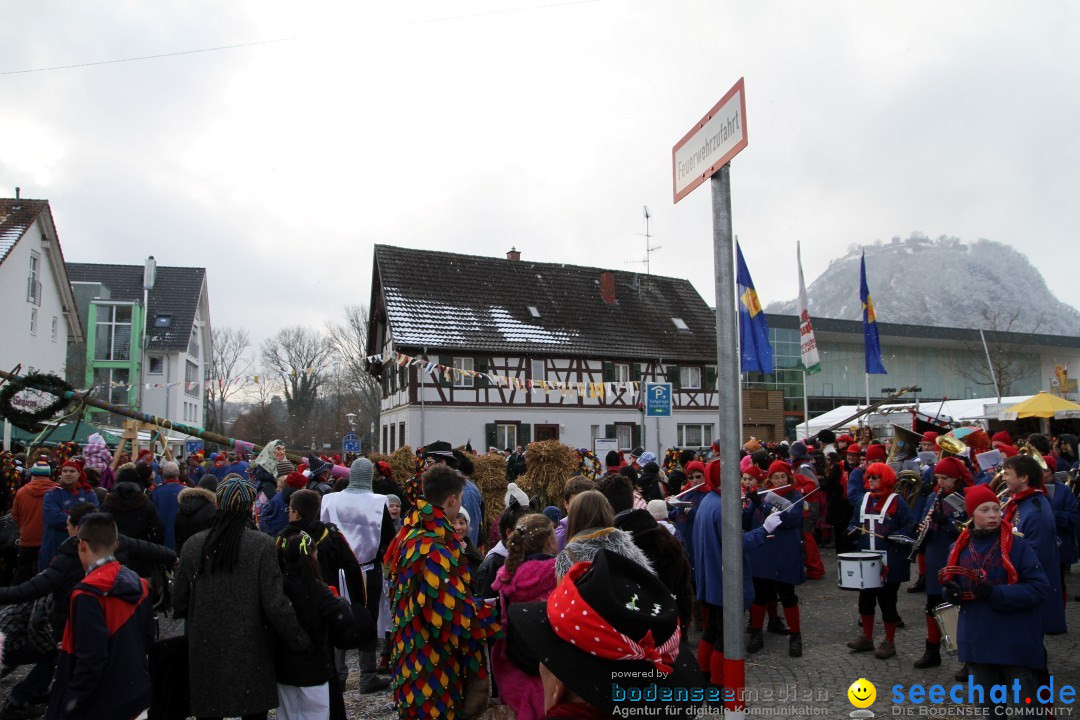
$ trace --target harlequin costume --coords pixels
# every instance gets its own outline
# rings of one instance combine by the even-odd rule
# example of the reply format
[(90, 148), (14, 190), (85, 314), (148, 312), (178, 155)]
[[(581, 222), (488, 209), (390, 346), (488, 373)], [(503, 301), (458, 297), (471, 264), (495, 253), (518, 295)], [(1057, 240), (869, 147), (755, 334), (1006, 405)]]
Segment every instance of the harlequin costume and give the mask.
[(385, 555), (393, 595), (390, 605), (393, 616), (393, 633), (391, 655), (394, 700), (401, 718), (454, 718), (459, 716), (466, 673), (485, 680), (488, 674), (483, 661), (483, 647), (487, 639), (495, 636), (498, 629), (488, 605), (476, 604), (469, 592), (471, 578), (461, 542), (455, 539), (452, 526), (442, 509), (420, 498)]

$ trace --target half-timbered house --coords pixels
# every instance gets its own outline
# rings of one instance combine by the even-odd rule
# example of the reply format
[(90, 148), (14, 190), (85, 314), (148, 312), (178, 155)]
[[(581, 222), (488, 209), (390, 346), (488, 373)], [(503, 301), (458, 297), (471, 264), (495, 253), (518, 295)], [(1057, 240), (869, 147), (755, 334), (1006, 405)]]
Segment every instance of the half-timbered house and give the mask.
[[(378, 442), (382, 451), (445, 439), (456, 445), (470, 441), (475, 449), (516, 447), (532, 440), (557, 439), (574, 446), (591, 448), (594, 438), (616, 438), (621, 450), (640, 445), (655, 452), (671, 447), (708, 447), (716, 435), (717, 409), (714, 313), (688, 280), (564, 264), (523, 261), (515, 249), (498, 258), (375, 245), (368, 343), (373, 370), (381, 377), (383, 394)], [(770, 438), (782, 430), (782, 392), (744, 393), (744, 404), (761, 406), (744, 412), (748, 422), (755, 411), (762, 426), (757, 436)], [(646, 382), (669, 382), (672, 386), (672, 416), (646, 419), (641, 403)]]

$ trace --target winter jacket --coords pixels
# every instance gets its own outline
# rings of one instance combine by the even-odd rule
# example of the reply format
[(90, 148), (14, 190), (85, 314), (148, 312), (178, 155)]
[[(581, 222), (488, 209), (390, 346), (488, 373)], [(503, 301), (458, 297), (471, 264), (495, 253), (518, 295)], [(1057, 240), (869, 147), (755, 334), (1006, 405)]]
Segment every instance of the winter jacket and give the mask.
[(80, 502), (88, 502), (97, 507), (99, 503), (97, 495), (87, 487), (78, 487), (74, 493), (58, 485), (45, 493), (42, 506), (43, 518), (43, 531), (37, 571), (45, 570), (60, 544), (64, 542), (68, 536), (67, 529), (67, 519), (70, 508)]
[[(335, 586), (342, 596), (347, 596), (351, 602), (364, 604), (365, 594), (364, 576), (360, 564), (343, 534), (333, 524), (316, 521), (308, 523), (298, 520), (286, 525), (279, 534), (280, 537), (288, 537), (302, 531), (307, 533), (315, 541), (318, 551), (318, 563), (321, 577), (327, 585)], [(344, 574), (345, 588), (341, 587), (341, 574)]]
[(1040, 614), (1044, 633), (1053, 634), (1065, 632), (1067, 628), (1061, 589), (1061, 579), (1059, 567), (1059, 552), (1057, 544), (1056, 522), (1050, 501), (1045, 495), (1035, 494), (1018, 501), (1014, 500), (1012, 504), (1016, 508), (1012, 523), (1034, 552), (1045, 574), (1050, 587), (1049, 593), (1040, 606)]
[[(860, 530), (854, 539), (861, 551), (870, 551), (872, 547), (877, 551), (884, 551), (885, 575), (885, 582), (907, 582), (910, 578), (910, 564), (908, 557), (911, 545), (883, 539), (893, 535), (913, 536), (916, 521), (904, 499), (897, 494), (888, 504), (884, 519), (880, 522), (868, 520), (864, 521), (862, 515), (862, 498), (849, 525), (849, 531), (856, 528), (863, 528), (880, 536), (876, 537)], [(870, 498), (867, 502), (867, 509), (873, 507), (874, 499)]]
[(556, 576), (561, 579), (576, 562), (591, 561), (599, 550), (604, 549), (635, 561), (655, 574), (652, 563), (635, 543), (629, 533), (619, 529), (613, 527), (588, 529), (569, 539), (565, 547), (556, 557)]
[(497, 595), (493, 588), (497, 575), (505, 563), (509, 551), (501, 541), (488, 552), (476, 573), (473, 580), (474, 585), (473, 594), (481, 598), (491, 598)]
[[(938, 493), (934, 492), (929, 496), (923, 517), (932, 506), (934, 511), (930, 517), (930, 530), (924, 545), (925, 551), (925, 572), (923, 576), (925, 583), (925, 591), (927, 595), (942, 595), (942, 590), (938, 576), (938, 571), (947, 564), (950, 549), (960, 533), (956, 526), (956, 521), (963, 521), (967, 519), (966, 513), (963, 509), (953, 512), (949, 506), (943, 503), (939, 507), (937, 501)], [(916, 515), (916, 536), (918, 525), (923, 519)]]
[[(749, 552), (751, 572), (755, 578), (795, 585), (805, 583), (805, 569), (803, 559), (803, 508), (806, 503), (800, 503), (784, 511), (781, 516), (782, 522), (773, 532), (771, 538), (767, 533), (765, 543)], [(747, 531), (762, 527), (763, 522), (772, 513), (772, 508), (764, 503), (764, 493), (750, 494), (754, 499), (743, 511), (743, 530)], [(804, 496), (791, 485), (785, 492), (783, 488), (777, 491), (785, 500), (794, 503)]]
[(1059, 561), (1061, 565), (1070, 566), (1078, 561), (1076, 535), (1077, 529), (1080, 525), (1080, 512), (1076, 497), (1070, 489), (1062, 483), (1056, 482), (1046, 484), (1044, 489), (1050, 501), (1051, 507), (1054, 513), (1058, 539)]
[[(723, 547), (722, 499), (720, 493), (708, 492), (702, 500), (697, 510), (693, 535), (694, 553), (696, 559), (695, 572), (697, 598), (706, 603), (723, 607)], [(742, 533), (743, 581), (743, 607), (748, 607), (752, 604), (754, 593), (749, 553), (764, 543), (766, 535), (763, 527)]]
[(311, 646), (303, 652), (293, 652), (281, 647), (276, 653), (275, 662), (276, 679), (278, 683), (301, 687), (317, 686), (328, 682), (334, 669), (330, 645), (330, 636), (339, 637), (349, 632), (354, 624), (352, 609), (348, 602), (333, 594), (324, 582), (287, 575), (284, 578), (284, 591), (295, 609), (299, 623), (311, 639)]
[(650, 561), (659, 578), (675, 597), (680, 619), (685, 627), (689, 627), (692, 612), (693, 594), (691, 583), (691, 570), (682, 545), (667, 528), (660, 525), (647, 510), (628, 510), (615, 516), (615, 526), (631, 534), (633, 541)]
[(693, 539), (696, 515), (701, 502), (708, 493), (702, 490), (693, 490), (681, 495), (680, 501), (692, 503), (690, 505), (674, 507), (669, 513), (669, 518), (675, 525), (677, 533), (682, 541), (692, 572), (696, 572), (695, 552)]
[(569, 518), (568, 515), (561, 518), (561, 519), (555, 528), (555, 534), (559, 550), (561, 551), (565, 546), (567, 538), (566, 536), (567, 532)]
[(19, 545), (27, 547), (41, 547), (43, 532), (43, 500), (46, 493), (51, 490), (58, 487), (57, 483), (46, 477), (34, 477), (16, 492), (12, 507), (12, 516), (20, 528)]
[[(70, 593), (76, 584), (84, 578), (85, 571), (78, 556), (76, 537), (69, 537), (59, 548), (47, 568), (21, 584), (0, 588), (0, 605), (28, 602), (52, 594), (54, 600), (51, 617), (52, 626), (58, 642), (68, 617)], [(135, 561), (153, 565), (174, 566), (177, 555), (171, 550), (162, 546), (120, 535), (116, 557), (123, 564)]]
[[(245, 529), (240, 539), (239, 562), (233, 570), (212, 572), (208, 565), (199, 570), (208, 532), (199, 532), (185, 543), (173, 584), (173, 606), (177, 617), (185, 618), (189, 646), (190, 712), (197, 717), (236, 717), (262, 712), (278, 706), (277, 684), (274, 678), (274, 648), (279, 641), (297, 652), (310, 647), (310, 640), (299, 624), (291, 604), (284, 595), (282, 576), (273, 539), (253, 529)], [(227, 609), (223, 611), (223, 598), (227, 598)]]
[(274, 536), (278, 535), (288, 524), (288, 512), (289, 500), (297, 488), (287, 487), (275, 493), (263, 507), (259, 517), (259, 529), (268, 534)]
[[(117, 526), (118, 532), (129, 537), (160, 544), (164, 541), (164, 526), (153, 504), (139, 486), (134, 483), (124, 482), (118, 484), (106, 499), (101, 509), (112, 516)], [(148, 577), (152, 571), (152, 565), (140, 562), (132, 562), (127, 565), (142, 577)]]
[[(1014, 534), (1009, 554), (1010, 560), (1018, 574), (1018, 582), (1009, 585), (999, 556), (985, 568), (988, 582), (994, 586), (987, 601), (972, 600), (961, 603), (957, 631), (960, 662), (1026, 666), (1032, 669), (1045, 667), (1040, 607), (1048, 601), (1061, 605), (1061, 594), (1051, 595), (1048, 574), (1059, 572), (1056, 568), (1051, 570), (1041, 565), (1030, 543)], [(973, 559), (972, 550), (985, 559), (998, 537), (984, 538), (972, 537), (968, 546), (961, 551), (958, 561), (961, 566), (978, 567), (982, 564)]]
[(659, 473), (653, 473), (643, 472), (638, 479), (638, 487), (642, 497), (646, 502), (656, 499), (663, 499), (663, 492), (661, 486)]
[(50, 720), (66, 720), (110, 718), (133, 718), (150, 706), (151, 687), (147, 664), (147, 655), (154, 641), (154, 625), (152, 604), (147, 583), (130, 569), (114, 560), (92, 570), (73, 589), (69, 622), (65, 629), (46, 718)]
[(181, 552), (183, 545), (190, 537), (199, 532), (209, 529), (217, 512), (216, 497), (214, 493), (206, 489), (197, 487), (190, 487), (182, 490), (177, 496), (178, 510), (174, 526), (174, 531), (177, 547), (177, 554)]
[(462, 499), (462, 505), (469, 514), (470, 518), (469, 528), (467, 534), (474, 547), (479, 545), (481, 541), (481, 530), (484, 523), (484, 502), (483, 497), (476, 483), (470, 478), (466, 478)]
[[(514, 710), (517, 720), (542, 720), (544, 713), (543, 685), (539, 675), (527, 673), (511, 660), (507, 652), (507, 638), (499, 638), (494, 644), (491, 654), (492, 671), (502, 700)], [(504, 565), (498, 572), (493, 589), (500, 594), (502, 611), (501, 616), (508, 622), (510, 604), (545, 601), (556, 585), (555, 557), (536, 555), (522, 563), (511, 578)]]
[(150, 497), (164, 525), (164, 544), (171, 548), (176, 549), (175, 528), (175, 521), (179, 509), (178, 494), (187, 487), (183, 482), (171, 481), (155, 486)]
[(462, 554), (470, 570), (470, 578), (474, 578), (478, 575), (480, 567), (484, 559), (484, 557), (472, 542), (471, 538), (467, 534), (462, 541), (463, 550)]

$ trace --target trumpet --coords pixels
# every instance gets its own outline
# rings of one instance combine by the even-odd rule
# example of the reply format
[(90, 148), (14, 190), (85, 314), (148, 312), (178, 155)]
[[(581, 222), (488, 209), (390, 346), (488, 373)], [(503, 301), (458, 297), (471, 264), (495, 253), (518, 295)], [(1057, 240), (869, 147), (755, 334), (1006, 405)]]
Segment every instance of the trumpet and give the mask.
[(940, 435), (935, 441), (940, 451), (939, 456), (939, 460), (946, 454), (960, 456), (967, 456), (969, 448), (963, 441), (951, 435)]

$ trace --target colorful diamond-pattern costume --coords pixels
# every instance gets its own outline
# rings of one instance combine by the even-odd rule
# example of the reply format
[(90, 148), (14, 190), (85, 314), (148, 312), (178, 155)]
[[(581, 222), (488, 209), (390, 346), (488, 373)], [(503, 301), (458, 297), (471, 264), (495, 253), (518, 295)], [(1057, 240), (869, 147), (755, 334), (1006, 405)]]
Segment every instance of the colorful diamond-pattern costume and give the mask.
[(452, 527), (441, 509), (420, 498), (385, 555), (393, 595), (391, 602), (394, 632), (391, 653), (394, 698), (401, 718), (445, 718), (452, 720), (457, 717), (466, 673), (486, 679), (487, 673), (483, 660), (483, 649), (489, 636), (494, 637), (498, 629), (489, 606), (475, 602), (470, 590), (471, 578), (460, 541), (455, 538)]

